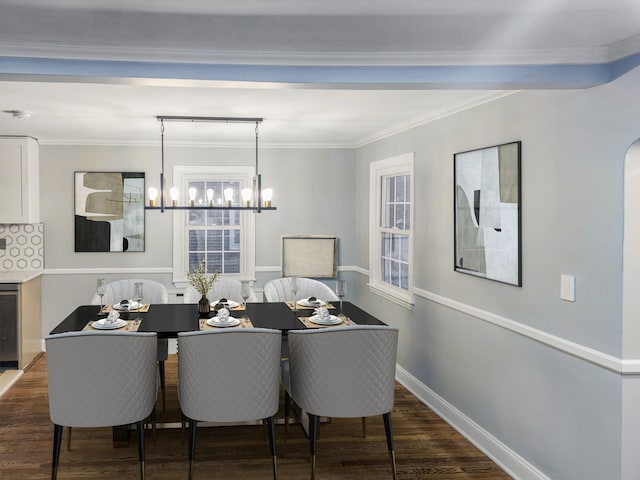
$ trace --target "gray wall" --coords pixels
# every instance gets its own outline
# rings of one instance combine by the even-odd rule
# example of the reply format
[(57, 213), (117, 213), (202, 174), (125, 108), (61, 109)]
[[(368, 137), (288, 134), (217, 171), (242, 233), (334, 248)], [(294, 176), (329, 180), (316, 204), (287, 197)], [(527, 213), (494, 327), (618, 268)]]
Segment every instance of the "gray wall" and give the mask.
[[(421, 386), (423, 396), (443, 399), (449, 412), (463, 417), (465, 423), (490, 435), (552, 479), (613, 479), (622, 478), (621, 453), (623, 415), (634, 405), (623, 404), (622, 374), (601, 364), (622, 357), (622, 290), (623, 184), (625, 151), (640, 134), (640, 114), (636, 100), (640, 92), (640, 71), (636, 70), (612, 84), (583, 91), (544, 91), (519, 93), (360, 148), (357, 153), (356, 233), (359, 266), (368, 269), (368, 179), (370, 162), (415, 151), (416, 198), (415, 215), (415, 283), (418, 295), (412, 312), (369, 294), (366, 275), (358, 275), (355, 301), (368, 307), (372, 313), (401, 329), (398, 365)], [(453, 272), (453, 153), (507, 142), (522, 140), (523, 287), (519, 288)], [(577, 276), (577, 302), (571, 303), (559, 299), (561, 273)], [(597, 358), (599, 364), (572, 355), (572, 351)]]

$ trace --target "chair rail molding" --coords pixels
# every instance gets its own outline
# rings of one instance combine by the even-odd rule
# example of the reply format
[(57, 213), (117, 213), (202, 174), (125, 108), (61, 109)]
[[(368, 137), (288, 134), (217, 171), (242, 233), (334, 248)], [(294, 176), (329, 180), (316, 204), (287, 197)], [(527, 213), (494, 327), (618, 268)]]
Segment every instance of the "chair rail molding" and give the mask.
[[(420, 288), (414, 288), (414, 295), (435, 303), (448, 307), (478, 319), (508, 330), (575, 357), (624, 376), (640, 375), (640, 358), (624, 359), (591, 348), (521, 323), (514, 320)], [(356, 271), (364, 276), (368, 277), (368, 270), (356, 266), (352, 271)]]

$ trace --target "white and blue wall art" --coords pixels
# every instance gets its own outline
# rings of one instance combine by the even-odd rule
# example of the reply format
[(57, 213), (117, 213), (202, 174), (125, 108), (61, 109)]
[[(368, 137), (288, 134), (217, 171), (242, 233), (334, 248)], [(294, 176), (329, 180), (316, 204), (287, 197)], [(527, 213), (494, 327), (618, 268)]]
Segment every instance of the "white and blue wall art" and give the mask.
[(75, 172), (75, 252), (141, 252), (145, 249), (144, 194), (145, 173), (137, 172)]
[(461, 272), (518, 286), (522, 286), (521, 259), (521, 183), (520, 174), (521, 152), (521, 141), (510, 143), (454, 154), (454, 236), (455, 240), (454, 253), (454, 270)]

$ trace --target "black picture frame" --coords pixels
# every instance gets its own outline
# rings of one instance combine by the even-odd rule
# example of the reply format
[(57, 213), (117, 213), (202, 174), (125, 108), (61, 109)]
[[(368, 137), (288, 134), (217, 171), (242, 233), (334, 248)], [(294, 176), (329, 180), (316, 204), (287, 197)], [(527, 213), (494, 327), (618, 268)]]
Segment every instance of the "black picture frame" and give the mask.
[(454, 157), (454, 271), (522, 287), (522, 271), (521, 166), (522, 148), (521, 141), (512, 142), (453, 154)]
[(74, 214), (75, 234), (74, 238), (75, 252), (145, 252), (145, 176), (144, 172), (99, 172), (77, 171), (74, 175)]

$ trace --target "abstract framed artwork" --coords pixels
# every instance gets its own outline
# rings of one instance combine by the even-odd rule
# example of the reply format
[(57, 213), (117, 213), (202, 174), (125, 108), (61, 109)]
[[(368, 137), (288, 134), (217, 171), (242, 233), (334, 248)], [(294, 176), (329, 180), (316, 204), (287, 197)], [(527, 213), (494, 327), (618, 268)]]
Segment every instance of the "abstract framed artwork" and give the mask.
[(495, 146), (454, 154), (454, 270), (463, 273), (522, 287), (521, 253), (521, 142), (517, 141)]
[(144, 206), (145, 174), (141, 172), (75, 172), (75, 252), (141, 252), (145, 250), (145, 227)]

